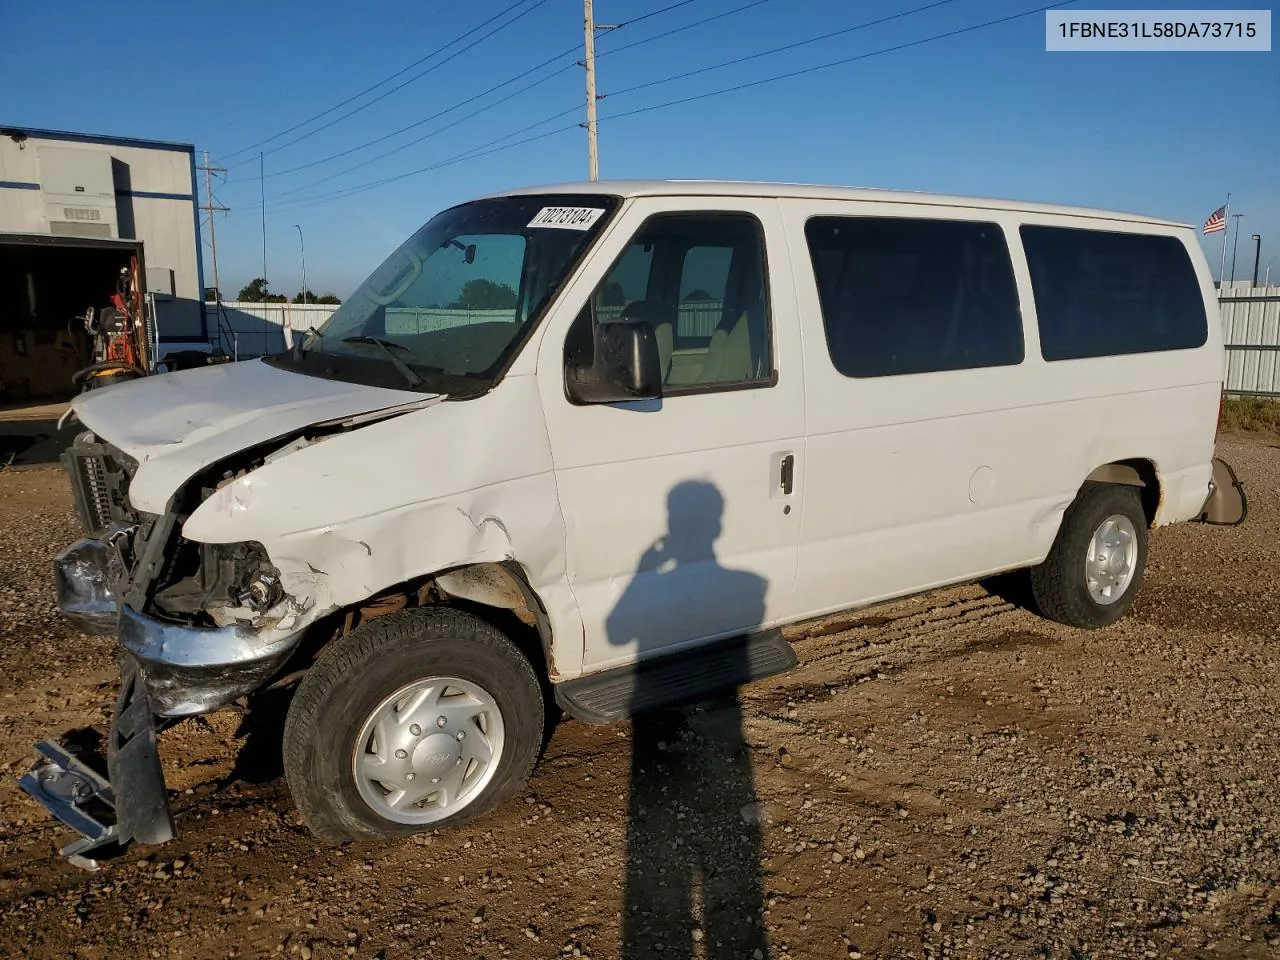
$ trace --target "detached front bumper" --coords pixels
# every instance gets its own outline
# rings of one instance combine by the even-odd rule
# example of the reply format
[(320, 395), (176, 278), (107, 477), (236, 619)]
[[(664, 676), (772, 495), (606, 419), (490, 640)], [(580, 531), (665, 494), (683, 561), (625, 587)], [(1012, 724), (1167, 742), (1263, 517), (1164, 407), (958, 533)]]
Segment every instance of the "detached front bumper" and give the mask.
[(42, 758), (19, 782), (22, 789), (83, 838), (61, 850), (73, 862), (94, 870), (98, 864), (86, 854), (111, 844), (166, 842), (175, 834), (156, 743), (158, 717), (177, 718), (209, 712), (259, 688), (285, 663), (301, 636), (301, 632), (267, 640), (245, 626), (202, 628), (166, 622), (137, 612), (119, 600), (125, 567), (115, 544), (108, 540), (79, 540), (53, 561), (59, 610), (85, 633), (116, 636), (124, 653), (121, 690), (111, 722), (106, 751), (108, 780), (61, 746), (45, 740), (35, 747)]
[(102, 540), (80, 540), (53, 560), (59, 610), (87, 634), (116, 635), (122, 648), (137, 665), (138, 673), (154, 711), (162, 717), (179, 717), (207, 713), (259, 688), (283, 665), (299, 641), (302, 632), (268, 640), (246, 625), (206, 628), (172, 623), (139, 613), (119, 600), (118, 584), (122, 582), (123, 564), (113, 543)]

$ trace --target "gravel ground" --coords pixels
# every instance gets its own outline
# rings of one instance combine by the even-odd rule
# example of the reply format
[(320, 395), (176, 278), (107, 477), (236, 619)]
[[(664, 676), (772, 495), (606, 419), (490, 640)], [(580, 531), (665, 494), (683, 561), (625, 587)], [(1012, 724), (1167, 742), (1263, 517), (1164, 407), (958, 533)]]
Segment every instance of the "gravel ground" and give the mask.
[(92, 875), (65, 864), (55, 850), (68, 837), (15, 787), (39, 736), (104, 729), (117, 678), (109, 645), (68, 630), (52, 610), (47, 559), (77, 534), (64, 479), (50, 467), (0, 472), (0, 703), (0, 935), (11, 957), (590, 957), (825, 958), (878, 957), (1280, 957), (1280, 761), (1275, 693), (1280, 610), (1280, 437), (1233, 436), (1219, 445), (1249, 487), (1252, 516), (1240, 529), (1184, 525), (1153, 533), (1148, 579), (1131, 616), (1104, 632), (1078, 632), (1042, 621), (1021, 607), (1017, 581), (959, 587), (807, 625), (793, 632), (801, 663), (796, 672), (746, 688), (738, 699), (709, 702), (615, 729), (561, 722), (525, 796), (470, 826), (396, 843), (325, 848), (308, 835), (292, 810), (271, 736), (271, 711), (244, 719), (229, 710), (180, 725), (160, 738), (180, 836), (162, 848), (133, 848)]

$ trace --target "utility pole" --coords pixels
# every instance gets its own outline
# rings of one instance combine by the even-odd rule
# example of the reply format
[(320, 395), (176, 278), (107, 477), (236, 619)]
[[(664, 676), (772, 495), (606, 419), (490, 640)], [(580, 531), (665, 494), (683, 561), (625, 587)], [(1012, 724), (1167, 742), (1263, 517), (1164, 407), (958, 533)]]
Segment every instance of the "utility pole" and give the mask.
[[(208, 213), (208, 219), (214, 286), (219, 300), (222, 300), (218, 268), (214, 216), (216, 212), (228, 212), (229, 208), (220, 204), (215, 203), (212, 190), (212, 174), (226, 174), (225, 168), (211, 166), (207, 149), (204, 153), (204, 164), (196, 169), (203, 171), (205, 175), (206, 203), (199, 208)], [(201, 291), (201, 299), (204, 299), (204, 291)]]
[(596, 93), (595, 36), (598, 31), (617, 29), (618, 24), (596, 24), (594, 19), (593, 0), (584, 0), (584, 60), (581, 65), (585, 67), (586, 77), (586, 124), (588, 143), (588, 171), (590, 181), (599, 180), (597, 117), (597, 103), (599, 98)]
[(1236, 220), (1234, 241), (1233, 243), (1232, 262), (1231, 281), (1234, 285), (1235, 280), (1236, 264), (1236, 254), (1238, 246), (1239, 232), (1239, 219), (1243, 217), (1243, 214), (1238, 213), (1231, 216)]
[(584, 0), (585, 67), (586, 73), (586, 124), (588, 144), (588, 164), (589, 180), (594, 181), (599, 179), (598, 162), (597, 107), (595, 56), (594, 42), (596, 29), (594, 19), (593, 0)]

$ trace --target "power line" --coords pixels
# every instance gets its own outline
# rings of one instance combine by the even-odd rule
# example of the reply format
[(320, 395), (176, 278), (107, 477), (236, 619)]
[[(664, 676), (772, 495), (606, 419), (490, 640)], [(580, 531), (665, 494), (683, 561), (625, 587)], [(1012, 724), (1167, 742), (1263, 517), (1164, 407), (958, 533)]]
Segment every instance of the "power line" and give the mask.
[[(287, 129), (232, 153), (227, 157), (234, 157), (293, 132), (347, 105), (410, 71), (475, 33), (498, 20), (529, 0), (516, 0), (497, 14), (456, 38), (402, 69), (341, 102)], [(471, 49), (545, 4), (549, 0), (536, 0), (533, 4), (506, 22), (501, 24), (450, 55), (355, 108), (314, 129), (265, 152), (274, 152), (299, 142), (361, 111), (423, 77)], [(250, 158), (228, 165), (233, 168), (251, 162)]]
[[(615, 54), (649, 43), (734, 15), (739, 14), (773, 0), (752, 0), (747, 3), (691, 23), (617, 47), (611, 48), (598, 54), (598, 59)], [(647, 19), (652, 14), (636, 19)], [(627, 23), (635, 23), (635, 19)]]
[(958, 0), (935, 0), (930, 3), (883, 17), (755, 53), (742, 56), (730, 60), (639, 84), (616, 91), (609, 95), (616, 97), (652, 87), (684, 79), (795, 49), (876, 26), (953, 3)]
[[(662, 84), (730, 66), (793, 49), (834, 37), (839, 36), (932, 9), (954, 2), (956, 0), (933, 0), (933, 2), (914, 8), (871, 21), (867, 21), (859, 24), (767, 50), (737, 58), (732, 60), (633, 86), (614, 92), (611, 96), (622, 96), (645, 88)], [(758, 5), (767, 0), (755, 0), (757, 1), (687, 25), (649, 38), (645, 38), (612, 50), (610, 53), (616, 53), (639, 46), (644, 43), (667, 37), (683, 29), (687, 29), (716, 20), (733, 13), (739, 13)], [(365, 164), (343, 171), (290, 190), (278, 195), (277, 199), (289, 196), (362, 168)], [(500, 142), (527, 130), (575, 112), (576, 108), (562, 111), (534, 124), (524, 127), (519, 130), (484, 145), (480, 149)], [(385, 153), (365, 163), (371, 163), (391, 155), (399, 150), (418, 143), (439, 131), (434, 131), (425, 136), (402, 145), (394, 150)], [(644, 19), (663, 11), (655, 11), (635, 19)], [(533, 84), (511, 95), (513, 96), (537, 84)], [(490, 106), (494, 106), (510, 98), (503, 98)], [(447, 126), (457, 126), (456, 122)], [(547, 79), (558, 74), (551, 74)], [(681, 3), (675, 6), (685, 5)], [(632, 20), (627, 23), (636, 22)], [(306, 198), (296, 198), (301, 200)], [(333, 191), (337, 193), (342, 191)]]
[[(580, 47), (577, 43), (566, 50), (484, 91), (428, 116), (384, 135), (334, 154), (270, 174), (268, 178), (281, 176), (307, 169), (356, 153), (446, 115), (532, 74), (570, 54), (576, 53)], [(505, 102), (577, 66), (572, 63), (447, 125), (368, 160), (359, 165), (321, 179), (298, 189), (303, 189), (363, 167), (424, 140)]]
[(549, 135), (579, 128), (582, 124), (576, 123), (542, 134), (500, 146), (494, 146), (557, 119), (576, 113), (582, 108), (579, 104), (555, 114), (541, 119), (502, 136), (470, 148), (449, 158), (408, 173), (390, 176), (371, 183), (340, 188), (310, 197), (301, 197), (282, 201), (272, 208), (274, 213), (305, 207), (318, 200), (340, 199), (346, 196), (355, 194), (420, 173), (498, 152), (516, 146), (542, 139)]
[[(579, 50), (577, 43), (559, 53), (477, 94), (386, 134), (331, 155), (268, 174), (268, 178), (278, 177), (312, 168), (361, 151), (440, 118), (525, 78)], [(569, 64), (453, 121), (358, 164), (283, 192), (277, 197), (283, 197), (303, 191), (356, 171), (418, 144), (498, 106), (572, 69), (578, 64)], [(699, 20), (596, 54), (598, 59), (668, 37), (748, 10), (774, 0), (752, 0), (747, 3)], [(619, 29), (683, 6), (697, 0), (682, 1), (618, 24), (614, 29)]]
[[(757, 87), (942, 40), (1020, 19), (1069, 5), (1077, 0), (1061, 0), (1055, 3), (868, 52), (733, 85), (702, 93), (674, 99), (603, 117), (600, 122), (617, 120)], [(443, 167), (471, 160), (578, 129), (580, 124), (574, 123), (510, 143), (491, 147), (487, 144), (414, 170), (328, 194), (299, 198), (287, 207), (293, 209), (343, 198)], [(523, 129), (531, 129), (580, 109), (576, 106), (568, 110), (545, 118)], [(489, 142), (495, 144), (515, 134)]]

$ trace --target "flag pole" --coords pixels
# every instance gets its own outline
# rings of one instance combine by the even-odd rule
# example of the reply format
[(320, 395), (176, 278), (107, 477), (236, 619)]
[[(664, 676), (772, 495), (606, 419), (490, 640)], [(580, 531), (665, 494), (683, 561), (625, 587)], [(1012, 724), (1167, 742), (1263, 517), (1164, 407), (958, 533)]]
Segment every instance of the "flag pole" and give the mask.
[[(1224, 229), (1219, 279), (1219, 287), (1221, 288), (1225, 283), (1225, 260), (1228, 230)], [(1224, 222), (1229, 228), (1230, 222), (1230, 209), (1231, 195), (1229, 191), (1227, 195), (1227, 201), (1225, 207), (1225, 215)]]

